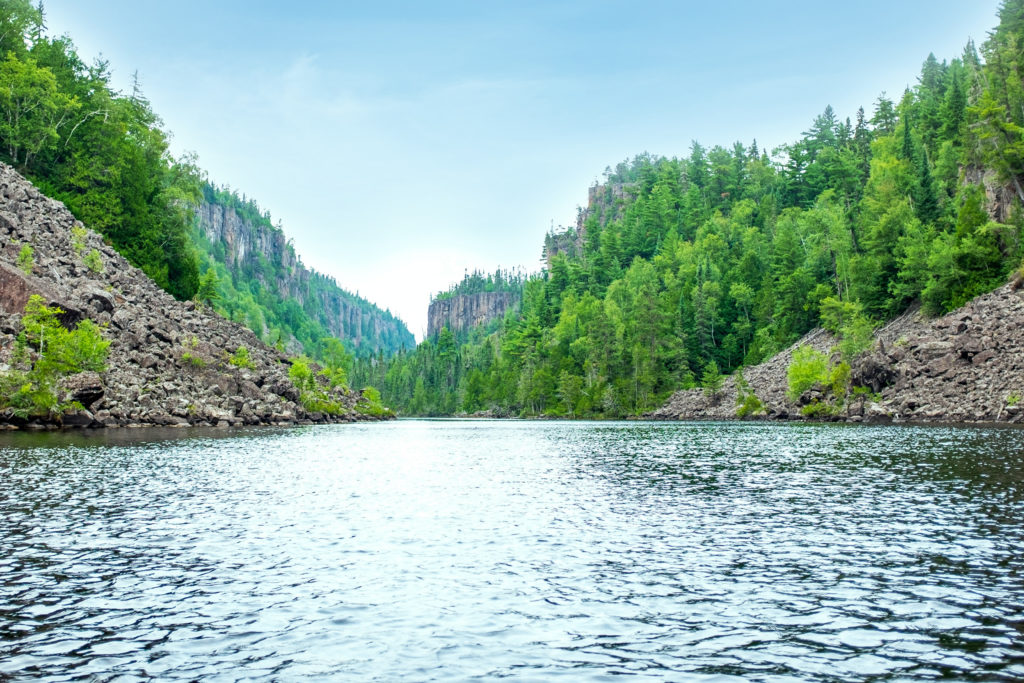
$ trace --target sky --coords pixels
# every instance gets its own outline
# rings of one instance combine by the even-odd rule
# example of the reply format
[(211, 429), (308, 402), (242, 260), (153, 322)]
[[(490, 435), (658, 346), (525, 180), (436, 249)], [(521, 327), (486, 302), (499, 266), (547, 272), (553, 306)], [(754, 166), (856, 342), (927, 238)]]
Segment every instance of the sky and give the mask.
[(614, 2), (599, 0), (493, 2), (197, 0), (46, 0), (47, 26), (52, 34), (68, 33), (87, 63), (100, 56), (111, 63), (115, 86), (128, 90), (133, 72), (173, 138), (174, 153), (194, 152), (211, 181), (253, 198), (281, 224), (305, 263), (402, 318), (421, 340), (430, 298), (475, 269), (540, 268), (543, 237), (551, 228), (573, 224), (590, 186), (602, 179), (604, 169), (643, 152), (684, 157), (694, 139), (707, 146), (757, 142), (768, 149), (796, 140), (827, 104), (851, 119), (860, 105), (870, 113), (883, 90), (894, 99), (915, 82), (929, 51), (942, 60), (959, 56), (969, 37), (980, 45), (996, 22), (997, 0), (863, 0), (859, 3), (698, 1)]

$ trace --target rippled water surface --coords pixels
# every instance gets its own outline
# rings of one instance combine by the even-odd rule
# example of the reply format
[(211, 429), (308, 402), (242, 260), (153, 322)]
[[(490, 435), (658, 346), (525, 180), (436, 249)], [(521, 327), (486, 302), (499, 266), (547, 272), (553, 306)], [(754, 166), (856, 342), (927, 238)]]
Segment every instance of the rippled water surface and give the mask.
[(0, 680), (266, 679), (411, 680), (521, 679), (618, 680), (623, 673), (660, 680), (1022, 679), (1024, 669), (1024, 430), (691, 424), (403, 421), (397, 423), (233, 432), (135, 432), (96, 437), (51, 434), (0, 436)]

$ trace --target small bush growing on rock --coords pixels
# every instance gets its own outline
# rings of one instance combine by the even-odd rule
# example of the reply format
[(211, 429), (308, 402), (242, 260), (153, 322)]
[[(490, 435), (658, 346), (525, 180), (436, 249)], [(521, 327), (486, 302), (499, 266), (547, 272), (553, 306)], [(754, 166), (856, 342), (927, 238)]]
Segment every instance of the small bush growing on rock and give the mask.
[(29, 244), (23, 244), (20, 250), (17, 259), (17, 267), (28, 275), (31, 275), (34, 267), (34, 250)]
[(742, 367), (736, 370), (735, 377), (735, 381), (737, 389), (737, 408), (736, 413), (737, 417), (742, 418), (749, 416), (763, 414), (767, 412), (763, 403), (756, 395), (744, 377)]
[(91, 272), (98, 274), (104, 272), (104, 267), (100, 253), (96, 249), (92, 249), (84, 258), (84, 262), (86, 266)]
[(325, 413), (333, 415), (341, 414), (344, 410), (339, 402), (331, 399), (326, 390), (320, 385), (308, 359), (303, 356), (293, 359), (289, 372), (289, 376), (293, 384), (300, 391), (300, 402), (307, 411)]
[(72, 246), (76, 253), (80, 255), (84, 252), (86, 246), (85, 242), (87, 235), (87, 231), (84, 227), (77, 225), (73, 227), (72, 226), (71, 235)]
[(1019, 404), (1022, 398), (1020, 394), (1016, 393), (1009, 393), (1006, 398), (1006, 404), (1011, 407)]
[(799, 346), (793, 352), (791, 362), (787, 370), (788, 391), (787, 395), (790, 400), (797, 401), (806, 392), (819, 383), (823, 385), (829, 382), (829, 365), (827, 356), (809, 346)]
[(80, 405), (59, 399), (59, 386), (62, 379), (69, 375), (84, 371), (102, 372), (105, 368), (107, 352), (110, 342), (103, 338), (100, 327), (90, 320), (82, 321), (75, 330), (66, 330), (56, 317), (64, 311), (47, 306), (41, 297), (33, 294), (27, 304), (21, 322), (22, 330), (17, 340), (10, 370), (0, 374), (0, 408), (22, 419), (37, 416), (57, 416)]
[(207, 362), (201, 357), (188, 351), (183, 352), (181, 357), (182, 361), (194, 367), (202, 368), (207, 366)]
[(362, 390), (360, 399), (355, 406), (356, 411), (362, 414), (378, 417), (393, 416), (394, 413), (382, 403), (381, 396), (378, 390), (371, 386), (367, 386)]
[(813, 401), (813, 402), (801, 408), (800, 412), (803, 416), (813, 418), (830, 417), (838, 414), (838, 407), (819, 401)]
[(233, 355), (229, 358), (228, 363), (236, 367), (250, 369), (255, 369), (255, 365), (250, 358), (248, 349), (244, 346), (239, 346)]
[(844, 397), (847, 393), (849, 388), (851, 371), (849, 364), (844, 361), (831, 368), (829, 373), (828, 384), (834, 396), (838, 398)]

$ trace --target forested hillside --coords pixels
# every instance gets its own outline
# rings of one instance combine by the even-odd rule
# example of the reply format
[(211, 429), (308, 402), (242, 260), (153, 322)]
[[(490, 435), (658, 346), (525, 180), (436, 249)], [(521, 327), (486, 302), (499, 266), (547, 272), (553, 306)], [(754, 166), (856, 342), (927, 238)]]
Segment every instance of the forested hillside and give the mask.
[[(368, 353), (389, 352), (413, 340), (404, 324), (367, 302), (339, 289), (331, 279), (312, 272), (299, 301), (291, 303), (268, 291), (266, 275), (250, 268), (230, 269), (213, 244), (202, 241), (195, 227), (198, 206), (211, 192), (193, 158), (175, 158), (169, 151), (168, 133), (137, 85), (127, 94), (113, 87), (109, 65), (102, 60), (88, 65), (78, 55), (69, 36), (48, 36), (43, 11), (26, 0), (5, 0), (0, 3), (0, 159), (9, 163), (49, 196), (63, 201), (79, 220), (99, 233), (132, 263), (180, 301), (200, 296), (229, 316), (250, 326), (267, 341), (292, 342), (293, 350), (318, 354), (323, 336), (353, 332), (351, 325), (332, 327), (316, 306), (337, 299), (366, 314), (354, 322), (360, 328), (344, 339), (350, 350)], [(250, 202), (230, 200), (229, 193), (221, 193), (217, 201), (232, 202), (236, 211), (254, 213), (254, 226), (266, 219)], [(270, 269), (281, 267), (270, 254), (262, 255)], [(200, 292), (201, 279), (205, 273), (205, 290)]]
[(1007, 0), (1000, 9), (999, 24), (979, 50), (970, 42), (960, 57), (941, 62), (929, 55), (914, 86), (895, 99), (884, 94), (848, 119), (826, 107), (799, 140), (772, 151), (739, 143), (708, 148), (694, 142), (686, 157), (668, 158), (644, 154), (605, 172), (605, 183), (593, 189), (579, 229), (562, 239), (548, 239), (549, 268), (525, 282), (521, 312), (493, 333), (473, 335), (462, 345), (444, 333), (387, 363), (357, 365), (357, 380), (381, 386), (386, 400), (406, 413), (472, 413), (618, 416), (642, 414), (658, 406), (673, 391), (761, 361), (823, 322), (854, 342), (917, 300), (930, 315), (945, 312), (1002, 283), (1020, 265), (1024, 156), (1024, 0)]
[(197, 212), (194, 238), (204, 275), (201, 296), (226, 317), (246, 325), (269, 343), (285, 347), (293, 352), (322, 357), (325, 343), (330, 336), (341, 339), (349, 353), (364, 356), (379, 354), (390, 355), (400, 349), (412, 349), (415, 344), (414, 337), (402, 321), (368, 301), (339, 287), (335, 279), (305, 267), (280, 226), (272, 222), (269, 212), (262, 211), (253, 200), (240, 198), (236, 192), (216, 188), (206, 182), (202, 189), (203, 196)]

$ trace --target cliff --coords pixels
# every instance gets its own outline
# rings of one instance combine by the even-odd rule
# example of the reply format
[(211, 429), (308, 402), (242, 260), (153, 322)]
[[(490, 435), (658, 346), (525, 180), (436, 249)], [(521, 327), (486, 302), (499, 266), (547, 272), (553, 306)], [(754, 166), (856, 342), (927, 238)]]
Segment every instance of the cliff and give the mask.
[[(876, 332), (874, 347), (852, 364), (851, 385), (865, 387), (871, 391), (847, 399), (836, 419), (854, 422), (1024, 422), (1024, 346), (1020, 341), (1020, 330), (1024, 324), (1024, 292), (1016, 280), (940, 318), (928, 319), (913, 309)], [(802, 344), (830, 354), (837, 340), (821, 329), (811, 332), (797, 344), (760, 365), (744, 370), (744, 377), (758, 398), (765, 404), (767, 419), (801, 419), (800, 409), (821, 392), (814, 389), (795, 403), (786, 398), (787, 372), (794, 348)], [(718, 395), (709, 398), (700, 388), (675, 393), (667, 404), (649, 416), (658, 419), (736, 419), (737, 393), (735, 377), (728, 377)]]
[(519, 302), (520, 298), (518, 292), (497, 291), (468, 294), (455, 294), (449, 298), (437, 299), (431, 302), (428, 312), (428, 336), (432, 337), (439, 333), (444, 326), (453, 332), (461, 332), (503, 317), (507, 311)]
[[(207, 188), (206, 199), (197, 210), (198, 244), (205, 250), (207, 259), (223, 267), (237, 290), (247, 293), (253, 289), (251, 282), (266, 296), (256, 298), (263, 311), (263, 321), (250, 320), (256, 316), (249, 315), (244, 319), (263, 337), (269, 337), (270, 327), (279, 326), (294, 336), (302, 334), (303, 318), (322, 328), (323, 335), (338, 337), (354, 352), (361, 355), (373, 355), (379, 351), (390, 354), (400, 349), (414, 347), (414, 337), (401, 320), (360, 297), (340, 288), (333, 279), (304, 266), (282, 231), (274, 226), (249, 203), (237, 201), (237, 197)], [(299, 338), (297, 342), (307, 347), (319, 343), (318, 334), (308, 334), (306, 339)], [(287, 302), (298, 302), (299, 309), (284, 310)]]
[[(191, 302), (178, 302), (91, 231), (85, 230), (63, 204), (46, 197), (11, 168), (0, 163), (0, 373), (9, 373), (16, 364), (15, 349), (25, 303), (33, 293), (63, 310), (62, 324), (70, 328), (86, 318), (98, 322), (110, 344), (104, 373), (87, 372), (65, 378), (59, 391), (82, 404), (84, 410), (38, 422), (68, 426), (215, 425), (287, 424), (362, 419), (354, 408), (361, 395), (336, 388), (328, 394), (343, 409), (340, 415), (330, 416), (305, 409), (289, 376), (290, 359), (261, 342), (253, 332)], [(0, 411), (0, 424), (26, 426), (10, 411)], [(26, 244), (33, 250), (32, 263), (13, 267)], [(239, 353), (248, 354), (245, 363), (233, 364), (228, 358)]]
[(627, 202), (631, 192), (635, 192), (635, 185), (612, 181), (606, 183), (592, 185), (588, 190), (588, 203), (586, 208), (577, 208), (576, 226), (552, 231), (545, 236), (543, 255), (547, 266), (550, 271), (552, 258), (557, 254), (562, 254), (569, 258), (578, 258), (582, 256), (588, 225), (593, 225), (602, 228), (610, 222), (621, 219)]

